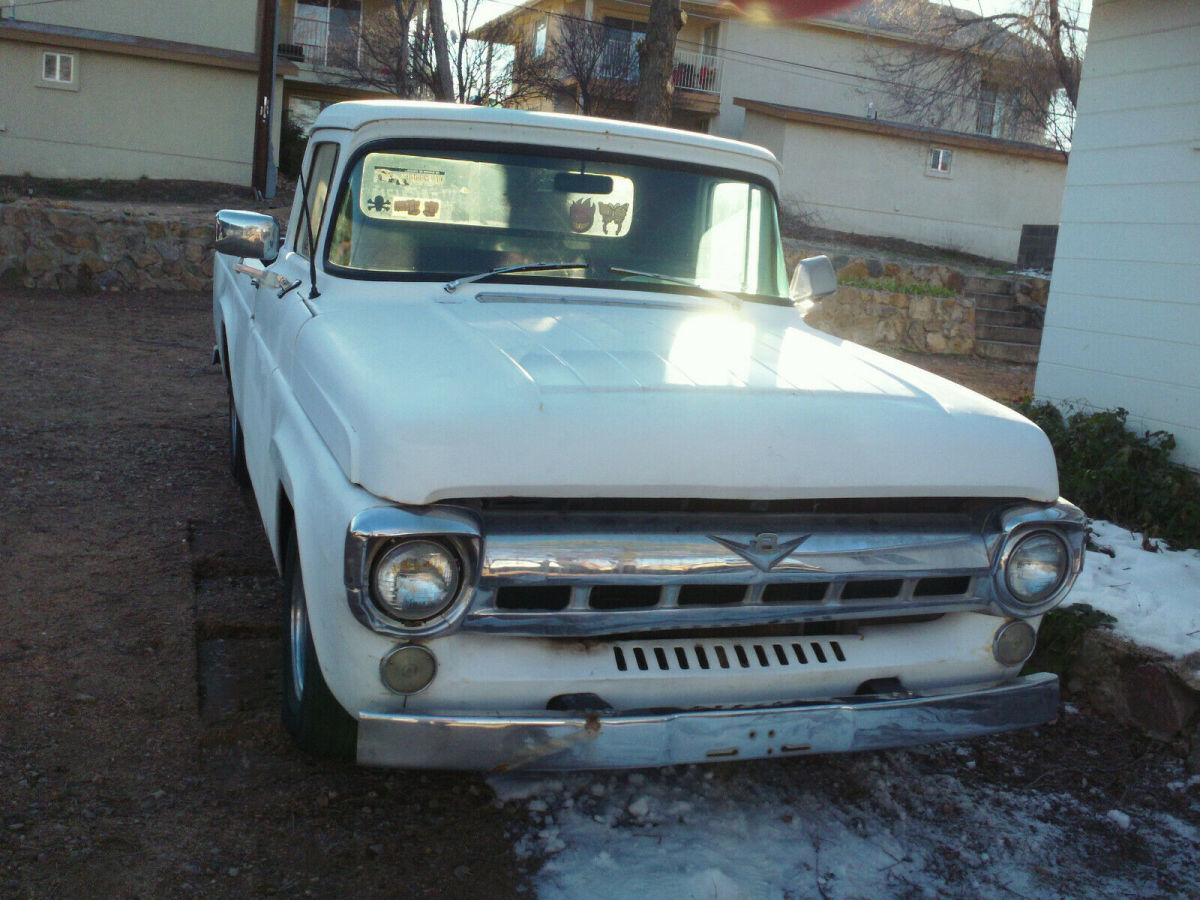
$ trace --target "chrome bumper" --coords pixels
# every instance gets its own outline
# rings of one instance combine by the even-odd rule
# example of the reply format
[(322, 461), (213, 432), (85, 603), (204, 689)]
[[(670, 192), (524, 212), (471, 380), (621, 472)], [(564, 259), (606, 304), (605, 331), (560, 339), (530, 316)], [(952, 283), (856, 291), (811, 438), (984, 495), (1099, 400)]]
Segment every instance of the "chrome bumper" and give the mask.
[(713, 761), (877, 749), (976, 737), (1049, 722), (1058, 714), (1058, 679), (1052, 674), (1040, 673), (988, 688), (882, 701), (823, 703), (766, 708), (710, 710), (664, 714), (570, 717), (553, 716), (515, 717), (439, 716), (364, 713), (359, 716), (357, 753), (359, 764), (446, 769), (537, 770), (645, 767)]

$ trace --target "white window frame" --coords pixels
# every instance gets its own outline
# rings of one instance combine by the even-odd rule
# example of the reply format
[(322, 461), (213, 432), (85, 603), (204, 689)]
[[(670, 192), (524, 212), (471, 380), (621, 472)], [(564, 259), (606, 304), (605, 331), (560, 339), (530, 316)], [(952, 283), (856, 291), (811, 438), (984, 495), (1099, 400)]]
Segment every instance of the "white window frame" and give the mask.
[(548, 27), (547, 23), (544, 19), (535, 26), (534, 41), (534, 56), (541, 58), (546, 52)]
[[(39, 85), (43, 87), (62, 90), (79, 90), (79, 81), (78, 54), (59, 50), (43, 50), (40, 56)], [(64, 67), (68, 76), (63, 78)], [(63, 60), (67, 61), (65, 68)]]
[(948, 178), (952, 177), (953, 151), (949, 148), (931, 146), (926, 157), (925, 174), (934, 177)]

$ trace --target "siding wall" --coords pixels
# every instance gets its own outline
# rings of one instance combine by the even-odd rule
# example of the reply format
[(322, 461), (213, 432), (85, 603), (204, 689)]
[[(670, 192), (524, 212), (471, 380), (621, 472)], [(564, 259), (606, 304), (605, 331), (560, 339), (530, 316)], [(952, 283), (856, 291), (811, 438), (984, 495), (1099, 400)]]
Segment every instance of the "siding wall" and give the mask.
[(1104, 408), (1125, 407), (1138, 427), (1169, 430), (1177, 436), (1180, 460), (1200, 469), (1200, 5), (1191, 0), (1099, 0), (1093, 8), (1074, 144), (1069, 165), (1060, 232), (1035, 392), (1040, 399)]
[(0, 41), (0, 57), (6, 74), (4, 95), (0, 102), (0, 173), (82, 178), (178, 178), (249, 184), (253, 151), (256, 75), (252, 72), (112, 54), (91, 50), (75, 50), (78, 90), (48, 88), (40, 86), (41, 53), (55, 46)]
[(926, 175), (931, 147), (941, 146), (937, 140), (918, 140), (788, 121), (747, 109), (744, 139), (770, 148), (785, 168), (780, 196), (786, 210), (814, 215), (816, 225), (845, 232), (901, 238), (1011, 262), (1016, 261), (1022, 224), (1057, 224), (1066, 168), (1064, 162), (954, 146), (951, 176)]

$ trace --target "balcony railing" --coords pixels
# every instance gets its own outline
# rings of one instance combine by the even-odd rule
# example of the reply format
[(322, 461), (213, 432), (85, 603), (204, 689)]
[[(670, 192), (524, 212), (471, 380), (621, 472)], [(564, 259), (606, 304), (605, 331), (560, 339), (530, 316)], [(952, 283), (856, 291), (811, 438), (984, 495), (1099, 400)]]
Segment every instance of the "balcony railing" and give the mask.
[(674, 66), (672, 78), (674, 88), (714, 94), (720, 94), (721, 62), (717, 56), (701, 52), (676, 49), (674, 56)]
[[(672, 74), (672, 84), (677, 89), (716, 94), (720, 94), (721, 61), (717, 56), (701, 52), (676, 49), (674, 56), (674, 66)], [(639, 78), (638, 56), (638, 43), (640, 36), (635, 35), (635, 39), (610, 39), (604, 48), (600, 66), (600, 72), (603, 78), (634, 82)]]
[(317, 66), (344, 66), (348, 61), (356, 59), (359, 51), (357, 36), (353, 29), (341, 24), (332, 24), (326, 20), (297, 15), (292, 20), (289, 37), (281, 39), (280, 52), (284, 53), (284, 46), (293, 54), (298, 50), (302, 57), (301, 61)]

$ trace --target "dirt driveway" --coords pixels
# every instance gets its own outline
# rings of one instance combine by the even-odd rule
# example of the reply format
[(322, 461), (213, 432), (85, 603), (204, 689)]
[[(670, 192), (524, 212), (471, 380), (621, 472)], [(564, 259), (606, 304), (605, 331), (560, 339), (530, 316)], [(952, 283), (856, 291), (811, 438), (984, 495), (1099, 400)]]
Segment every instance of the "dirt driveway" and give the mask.
[[(277, 722), (275, 575), (257, 516), (227, 478), (224, 387), (211, 356), (210, 300), (197, 294), (80, 296), (0, 292), (0, 820), (0, 897), (239, 897), (272, 895), (334, 897), (513, 897), (529, 892), (543, 855), (524, 838), (539, 829), (522, 803), (497, 804), (490, 786), (476, 775), (384, 772), (315, 761), (295, 752)], [(1178, 836), (1161, 853), (1151, 840), (1103, 825), (1104, 811), (1126, 801), (1200, 825), (1193, 791), (1180, 791), (1181, 766), (1167, 751), (1082, 710), (1056, 726), (976, 744), (978, 765), (965, 770), (953, 747), (911, 756), (841, 757), (722, 767), (715, 784), (749, 777), (765, 793), (778, 781), (823, 809), (861, 801), (863, 771), (885, 770), (896, 797), (919, 798), (932, 777), (952, 770), (963, 781), (963, 807), (985, 803), (989, 792), (1038, 789), (1090, 812), (1073, 831), (1082, 865), (1127, 868), (1158, 894), (1186, 895), (1196, 884), (1175, 862), (1193, 845)], [(965, 363), (962, 377), (1017, 393), (1031, 374)], [(939, 896), (967, 896), (965, 883), (939, 873)], [(929, 816), (955, 824), (950, 806), (937, 805)], [(1062, 875), (1059, 895), (1071, 895), (1074, 875)]]
[(211, 366), (211, 300), (199, 294), (85, 296), (11, 292), (0, 296), (0, 751), (0, 896), (250, 896), (255, 895), (498, 897), (518, 894), (522, 878), (504, 830), (515, 814), (495, 806), (491, 790), (477, 777), (381, 772), (313, 761), (295, 752), (277, 724), (274, 623), (274, 571), (260, 523), (226, 476), (224, 391), (218, 368)]

